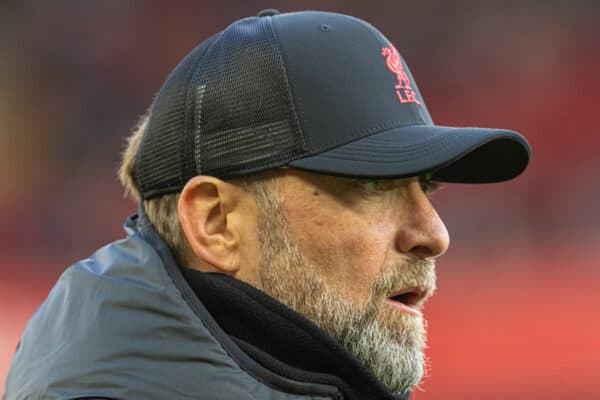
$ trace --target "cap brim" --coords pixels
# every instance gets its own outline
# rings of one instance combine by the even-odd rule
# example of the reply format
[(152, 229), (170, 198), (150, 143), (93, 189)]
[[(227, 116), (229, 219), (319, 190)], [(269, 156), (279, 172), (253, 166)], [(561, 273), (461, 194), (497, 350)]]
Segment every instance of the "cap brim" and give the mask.
[(483, 128), (464, 128), (427, 125), (413, 125), (383, 131), (323, 152), (289, 162), (288, 166), (326, 174), (370, 178), (402, 178), (416, 176), (432, 172), (435, 180), (447, 182), (474, 183), (487, 183), (504, 181), (514, 178), (523, 172), (529, 162), (530, 148), (525, 138), (516, 132), (506, 130)]

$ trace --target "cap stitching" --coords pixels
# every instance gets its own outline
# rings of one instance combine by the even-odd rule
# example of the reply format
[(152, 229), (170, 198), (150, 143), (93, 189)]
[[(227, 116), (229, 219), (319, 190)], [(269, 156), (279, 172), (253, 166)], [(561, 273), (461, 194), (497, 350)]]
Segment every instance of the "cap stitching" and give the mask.
[(354, 148), (348, 148), (344, 146), (336, 149), (332, 149), (331, 152), (325, 152), (334, 156), (334, 154), (345, 154), (349, 155), (362, 153), (366, 150), (377, 153), (382, 156), (389, 154), (395, 154), (399, 151), (407, 155), (420, 153), (424, 146), (445, 144), (447, 142), (452, 142), (457, 136), (446, 137), (442, 136), (441, 137), (433, 138), (425, 142), (419, 144), (418, 146), (414, 145), (404, 149), (402, 146), (379, 146), (367, 145)]
[(403, 120), (397, 121), (390, 123), (381, 124), (371, 128), (351, 134), (345, 139), (349, 139), (342, 143), (335, 143), (334, 139), (327, 142), (314, 152), (312, 153), (313, 155), (328, 150), (332, 146), (338, 147), (349, 143), (357, 139), (365, 137), (372, 134), (379, 133), (392, 129), (396, 127), (412, 125), (429, 125), (421, 121), (412, 119), (407, 120)]
[[(304, 150), (306, 151), (312, 148), (313, 144), (309, 137), (305, 136), (298, 114), (304, 115), (304, 106), (301, 99), (293, 96), (292, 90), (290, 82), (295, 83), (294, 77), (287, 73), (286, 63), (288, 59), (288, 53), (285, 47), (281, 45), (281, 41), (278, 30), (280, 26), (278, 18), (270, 16), (268, 18), (271, 22), (273, 27), (272, 31), (275, 38), (281, 59), (285, 77), (290, 97), (290, 101), (294, 111), (294, 117), (302, 137), (303, 137), (305, 146)], [(305, 117), (301, 119), (305, 124), (309, 124)], [(274, 29), (276, 24), (278, 29)]]
[[(194, 142), (194, 150), (192, 154), (194, 158), (194, 162), (195, 174), (197, 175), (202, 173), (202, 151), (201, 147), (202, 141), (200, 137), (202, 128), (201, 123), (197, 118), (198, 118), (197, 114), (202, 114), (197, 112), (199, 107), (196, 95), (201, 85), (192, 88), (190, 84), (188, 84), (187, 93), (188, 97), (192, 91), (193, 101), (193, 107), (192, 112), (193, 122), (197, 127), (192, 131)], [(198, 58), (197, 62), (191, 75), (190, 83), (199, 84), (199, 75), (201, 68), (203, 59), (211, 50), (216, 44), (222, 36), (225, 30), (223, 30), (216, 35), (210, 36), (207, 40), (214, 38)], [(202, 85), (204, 87), (203, 94), (207, 85)], [(186, 108), (186, 115), (187, 113), (187, 106)]]
[(291, 88), (285, 62), (282, 55), (282, 48), (280, 44), (280, 40), (274, 27), (274, 20), (273, 16), (268, 16), (268, 19), (270, 27), (270, 31), (273, 37), (274, 41), (274, 45), (276, 48), (280, 63), (279, 62), (279, 67), (282, 72), (289, 99), (294, 121), (299, 134), (298, 137), (301, 137), (303, 141), (302, 146), (305, 153), (307, 149), (306, 141), (307, 141), (302, 128), (299, 121), (295, 104), (293, 95), (291, 91)]
[[(403, 156), (411, 156), (409, 157), (405, 157), (400, 160), (387, 160), (380, 158), (375, 162), (379, 163), (385, 163), (389, 164), (396, 163), (404, 163), (415, 159), (420, 158), (425, 155), (430, 154), (426, 151), (418, 151), (424, 149), (415, 149), (411, 151), (402, 152)], [(427, 144), (446, 145), (459, 141), (461, 139), (458, 137), (442, 137), (437, 140), (432, 140)], [(330, 159), (337, 159), (348, 160), (342, 156), (345, 154), (329, 154), (321, 156)], [(366, 163), (373, 162), (376, 160), (352, 160), (355, 162), (364, 162)], [(349, 151), (344, 153), (347, 155), (357, 152)], [(427, 150), (428, 145), (424, 150)]]

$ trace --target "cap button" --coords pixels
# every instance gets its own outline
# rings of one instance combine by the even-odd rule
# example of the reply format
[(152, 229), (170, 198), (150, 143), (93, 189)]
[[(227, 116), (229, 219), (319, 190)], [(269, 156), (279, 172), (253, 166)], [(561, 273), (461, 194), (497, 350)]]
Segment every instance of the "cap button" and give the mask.
[(278, 10), (274, 9), (264, 9), (257, 14), (258, 17), (263, 17), (276, 15), (280, 13)]

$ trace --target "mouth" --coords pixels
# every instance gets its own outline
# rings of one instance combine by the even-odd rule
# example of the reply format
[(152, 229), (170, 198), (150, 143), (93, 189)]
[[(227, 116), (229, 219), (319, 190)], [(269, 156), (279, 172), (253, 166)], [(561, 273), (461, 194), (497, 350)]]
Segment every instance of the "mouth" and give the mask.
[(387, 297), (386, 302), (387, 303), (397, 308), (403, 313), (411, 315), (422, 315), (420, 310), (425, 302), (428, 293), (422, 288), (416, 287), (414, 288), (409, 288), (400, 290), (393, 293)]

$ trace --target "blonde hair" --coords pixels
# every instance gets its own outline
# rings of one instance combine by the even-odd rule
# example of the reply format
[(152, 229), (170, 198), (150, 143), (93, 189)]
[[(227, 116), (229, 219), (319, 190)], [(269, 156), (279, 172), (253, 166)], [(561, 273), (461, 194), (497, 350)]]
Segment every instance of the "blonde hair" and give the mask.
[[(171, 250), (179, 266), (186, 266), (191, 252), (190, 247), (184, 233), (178, 217), (178, 204), (180, 193), (173, 193), (143, 201), (143, 205), (146, 215), (158, 233)], [(126, 146), (122, 156), (121, 164), (118, 171), (118, 177), (125, 191), (124, 195), (139, 203), (141, 197), (139, 191), (133, 172), (133, 165), (144, 133), (151, 113), (149, 111), (139, 119), (131, 135), (127, 139)]]
[[(191, 248), (187, 240), (180, 222), (178, 212), (178, 204), (181, 193), (173, 193), (164, 195), (143, 201), (144, 211), (157, 232), (169, 247), (177, 262), (180, 267), (186, 266), (192, 255)], [(149, 111), (139, 119), (132, 133), (127, 139), (125, 149), (122, 154), (121, 164), (118, 170), (118, 177), (125, 191), (124, 195), (139, 203), (141, 196), (133, 172), (133, 164), (150, 116)], [(267, 171), (240, 178), (228, 180), (228, 182), (236, 184), (253, 193), (258, 204), (263, 204), (271, 200), (271, 187)]]

